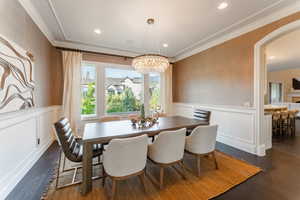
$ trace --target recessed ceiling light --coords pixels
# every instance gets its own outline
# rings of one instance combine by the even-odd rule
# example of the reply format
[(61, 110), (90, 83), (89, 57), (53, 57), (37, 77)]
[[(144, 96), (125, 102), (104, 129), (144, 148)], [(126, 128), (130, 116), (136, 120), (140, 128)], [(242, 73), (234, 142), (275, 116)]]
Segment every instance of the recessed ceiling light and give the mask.
[(168, 46), (169, 45), (165, 43), (164, 42), (163, 47), (167, 48)]
[(222, 10), (228, 7), (228, 3), (227, 2), (223, 2), (219, 4), (218, 9), (221, 10)]
[(99, 34), (101, 34), (101, 30), (99, 29), (94, 29), (94, 33)]
[(272, 60), (276, 58), (275, 56), (270, 56), (269, 59)]

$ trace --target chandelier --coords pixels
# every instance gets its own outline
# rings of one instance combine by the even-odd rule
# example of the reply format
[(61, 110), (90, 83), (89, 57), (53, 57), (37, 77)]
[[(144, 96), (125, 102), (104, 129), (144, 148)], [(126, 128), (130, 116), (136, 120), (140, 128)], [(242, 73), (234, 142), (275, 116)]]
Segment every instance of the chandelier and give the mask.
[[(161, 73), (165, 71), (168, 67), (169, 66), (169, 62), (168, 58), (159, 54), (143, 54), (145, 55), (141, 55), (134, 58), (132, 62), (132, 66), (136, 69), (135, 70), (143, 74), (146, 74), (152, 72), (159, 72)], [(152, 25), (154, 24), (154, 19), (152, 18), (148, 19), (147, 20), (147, 24)]]
[(162, 73), (163, 72), (168, 68), (169, 64), (169, 62), (167, 58), (163, 56), (156, 54), (147, 54), (139, 56), (138, 56), (133, 59), (132, 64), (136, 71), (145, 74), (152, 72), (158, 72)]

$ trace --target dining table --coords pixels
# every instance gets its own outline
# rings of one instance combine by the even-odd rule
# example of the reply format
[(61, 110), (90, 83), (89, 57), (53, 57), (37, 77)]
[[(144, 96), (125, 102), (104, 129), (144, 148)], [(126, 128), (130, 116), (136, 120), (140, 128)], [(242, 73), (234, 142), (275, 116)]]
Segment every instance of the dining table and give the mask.
[(83, 139), (82, 137), (83, 147), (82, 179), (81, 191), (82, 195), (88, 194), (92, 189), (92, 153), (94, 144), (106, 144), (110, 141), (115, 138), (124, 138), (133, 137), (146, 134), (150, 137), (158, 134), (163, 131), (174, 130), (182, 128), (192, 129), (198, 126), (210, 124), (206, 121), (200, 120), (179, 116), (170, 116), (168, 117), (162, 117), (158, 119), (157, 123), (149, 127), (140, 128), (132, 124), (130, 120), (123, 120), (117, 121), (103, 122), (87, 123), (84, 128)]

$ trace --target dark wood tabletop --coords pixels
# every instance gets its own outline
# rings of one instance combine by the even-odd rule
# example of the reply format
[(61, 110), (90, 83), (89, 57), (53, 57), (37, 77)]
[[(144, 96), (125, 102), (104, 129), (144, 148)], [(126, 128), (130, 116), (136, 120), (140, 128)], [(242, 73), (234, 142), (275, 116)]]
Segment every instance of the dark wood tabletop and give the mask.
[(193, 128), (200, 125), (208, 125), (208, 123), (204, 121), (177, 116), (170, 117), (165, 117), (159, 118), (159, 122), (151, 127), (143, 128), (139, 128), (132, 126), (131, 121), (127, 120), (104, 122), (90, 123), (85, 125), (83, 140), (84, 142), (103, 143), (109, 142), (112, 138), (123, 138), (136, 136), (144, 134), (151, 136), (155, 135), (162, 131), (178, 129), (183, 128)]

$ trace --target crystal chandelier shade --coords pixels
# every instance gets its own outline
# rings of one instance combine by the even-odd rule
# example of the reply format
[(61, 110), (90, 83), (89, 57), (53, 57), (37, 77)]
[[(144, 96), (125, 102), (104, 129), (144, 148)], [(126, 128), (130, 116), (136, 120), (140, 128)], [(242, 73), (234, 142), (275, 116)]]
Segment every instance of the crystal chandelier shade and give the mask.
[[(158, 72), (162, 73), (163, 72), (167, 69), (169, 65), (169, 61), (168, 58), (158, 54), (144, 54), (146, 55), (141, 55), (134, 58), (132, 62), (132, 64), (136, 71), (145, 74), (152, 72)], [(149, 25), (153, 25), (155, 21), (153, 18), (150, 18), (145, 22)]]
[(148, 54), (144, 55), (138, 56), (133, 59), (132, 64), (136, 71), (145, 74), (152, 72), (158, 72), (162, 73), (163, 72), (168, 68), (169, 64), (169, 60), (165, 57), (160, 55), (154, 54)]

